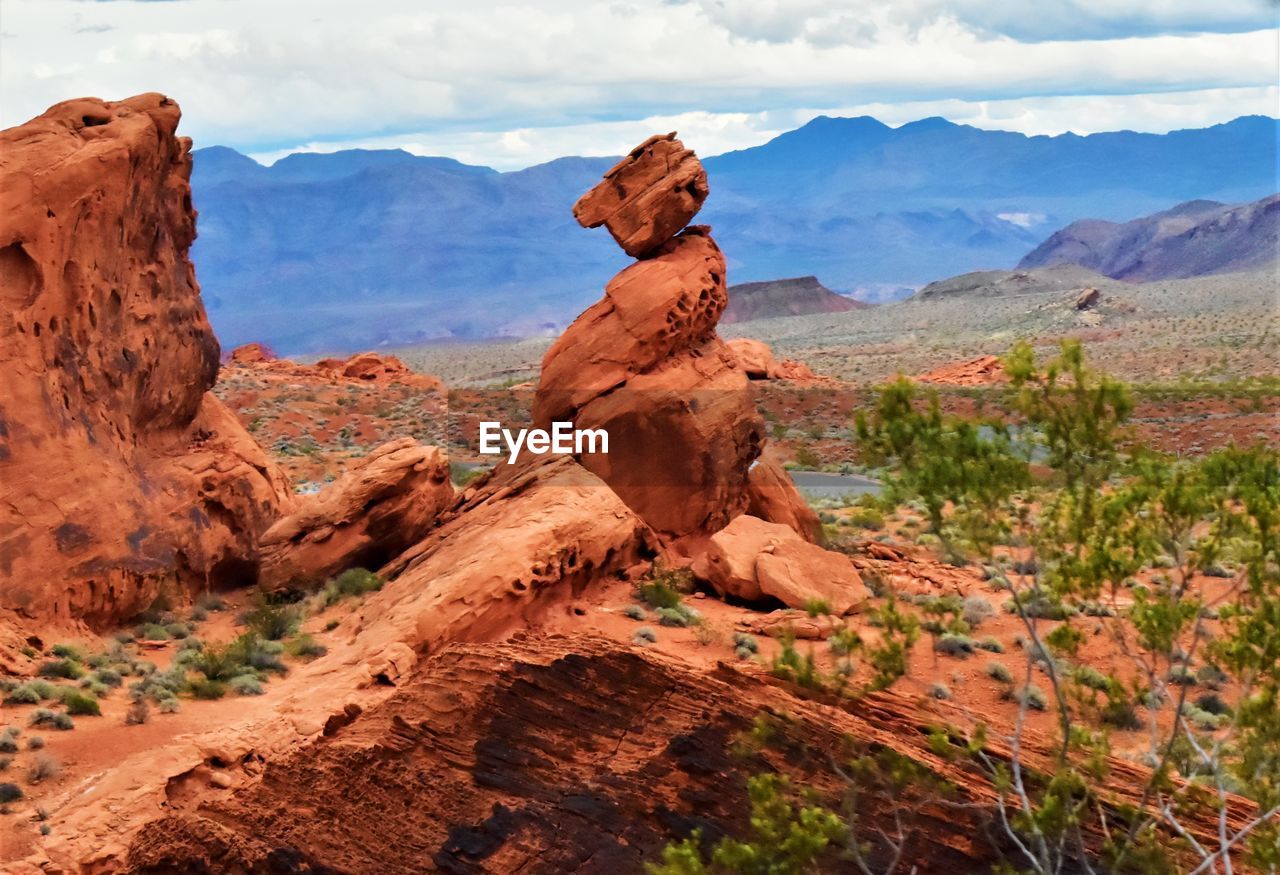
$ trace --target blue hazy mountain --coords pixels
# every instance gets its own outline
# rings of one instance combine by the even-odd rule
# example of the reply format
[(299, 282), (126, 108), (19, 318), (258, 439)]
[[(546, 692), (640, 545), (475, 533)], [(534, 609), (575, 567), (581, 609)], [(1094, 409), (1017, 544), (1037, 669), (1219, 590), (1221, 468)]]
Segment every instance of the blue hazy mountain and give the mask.
[[(571, 216), (571, 204), (613, 164), (614, 158), (566, 158), (510, 173), (392, 150), (290, 155), (267, 168), (224, 146), (196, 151), (193, 184), (200, 229), (194, 255), (210, 315), (225, 345), (260, 339), (287, 353), (348, 349), (437, 338), (532, 334), (557, 330), (598, 297), (607, 279), (629, 261), (602, 229), (583, 231)], [(871, 300), (933, 280), (978, 269), (1011, 267), (1051, 232), (1081, 218), (1125, 221), (1199, 198), (1229, 203), (1255, 200), (1276, 191), (1278, 121), (1255, 116), (1208, 128), (1157, 135), (1128, 132), (1047, 137), (981, 130), (932, 117), (893, 129), (873, 119), (820, 117), (761, 146), (705, 159), (712, 193), (697, 220), (712, 225), (729, 262), (731, 283), (814, 274), (825, 286)]]

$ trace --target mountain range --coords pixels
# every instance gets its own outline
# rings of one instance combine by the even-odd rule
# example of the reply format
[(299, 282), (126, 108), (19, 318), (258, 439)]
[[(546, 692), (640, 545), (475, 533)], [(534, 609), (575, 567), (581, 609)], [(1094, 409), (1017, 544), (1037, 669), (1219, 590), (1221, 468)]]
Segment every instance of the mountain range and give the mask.
[(1076, 221), (1051, 236), (1019, 262), (1019, 270), (1061, 264), (1077, 264), (1113, 278), (1137, 282), (1181, 278), (1256, 268), (1275, 261), (1280, 250), (1280, 195), (1272, 195), (1256, 202), (1234, 206), (1203, 200), (1187, 202), (1161, 212), (1124, 223), (1115, 223), (1095, 219)]
[[(602, 229), (584, 232), (572, 218), (571, 206), (617, 159), (571, 157), (509, 173), (396, 150), (293, 154), (267, 167), (227, 147), (196, 150), (192, 188), (200, 217), (194, 256), (211, 319), (225, 346), (259, 339), (286, 353), (345, 350), (434, 339), (529, 335), (556, 332), (599, 295), (605, 281), (627, 262)], [(1125, 221), (1192, 199), (1247, 202), (1276, 191), (1278, 120), (1251, 115), (1214, 127), (1158, 135), (1127, 132), (1049, 137), (983, 130), (934, 118), (892, 128), (873, 119), (820, 117), (763, 145), (704, 159), (712, 193), (697, 220), (714, 226), (734, 283), (813, 274), (828, 287), (867, 301), (900, 296), (932, 280), (978, 269), (1010, 267), (1054, 230), (1084, 218)]]

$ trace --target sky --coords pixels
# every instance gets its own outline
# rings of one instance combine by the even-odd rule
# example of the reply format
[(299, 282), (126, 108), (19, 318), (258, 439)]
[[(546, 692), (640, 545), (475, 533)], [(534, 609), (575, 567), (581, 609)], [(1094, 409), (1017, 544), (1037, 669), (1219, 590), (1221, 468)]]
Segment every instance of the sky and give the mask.
[(1280, 115), (1280, 5), (1270, 0), (511, 0), (0, 0), (0, 127), (21, 123), (61, 100), (85, 95), (113, 99), (161, 90), (183, 107), (182, 131), (200, 146), (226, 144), (267, 163), (293, 151), (394, 147), (512, 170), (566, 155), (618, 155), (657, 131), (675, 130), (703, 156), (759, 144), (818, 115), (873, 115), (891, 126), (934, 115), (978, 127), (1045, 134), (1126, 129), (1157, 132), (1216, 124), (1246, 114)]

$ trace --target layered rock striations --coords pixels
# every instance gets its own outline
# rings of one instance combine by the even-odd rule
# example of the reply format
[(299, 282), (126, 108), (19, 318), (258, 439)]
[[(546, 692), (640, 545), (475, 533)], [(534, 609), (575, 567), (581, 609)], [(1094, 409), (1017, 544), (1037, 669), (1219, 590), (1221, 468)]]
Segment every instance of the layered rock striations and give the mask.
[(665, 538), (718, 529), (747, 508), (747, 469), (760, 452), (764, 429), (747, 390), (747, 377), (714, 329), (727, 303), (725, 258), (704, 226), (683, 227), (696, 213), (707, 193), (705, 175), (696, 157), (671, 135), (646, 140), (577, 203), (574, 213), (585, 226), (605, 225), (628, 253), (641, 258), (608, 282), (604, 298), (584, 312), (546, 353), (534, 408), (534, 422), (574, 421), (578, 428), (605, 429), (609, 435), (609, 453), (582, 455), (582, 464), (603, 479), (644, 521)]
[(196, 233), (190, 190), (190, 140), (175, 136), (180, 108), (161, 94), (147, 94), (115, 103), (86, 98), (57, 104), (39, 118), (0, 134), (0, 365), (6, 377), (0, 384), (0, 610), (43, 620), (81, 620), (104, 625), (144, 609), (161, 591), (242, 585), (256, 580), (258, 537), (291, 500), (282, 476), (229, 412), (208, 393), (217, 375), (219, 348), (206, 317), (188, 250)]

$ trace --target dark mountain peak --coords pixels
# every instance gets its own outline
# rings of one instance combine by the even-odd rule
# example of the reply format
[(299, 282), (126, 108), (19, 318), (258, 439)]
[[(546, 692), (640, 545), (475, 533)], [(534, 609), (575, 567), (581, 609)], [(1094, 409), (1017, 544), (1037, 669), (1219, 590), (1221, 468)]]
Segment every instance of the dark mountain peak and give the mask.
[(1256, 202), (1231, 207), (1203, 198), (1121, 224), (1107, 224), (1089, 220), (1079, 220), (1058, 231), (1020, 261), (1019, 269), (1068, 264), (1080, 265), (1117, 279), (1137, 281), (1183, 278), (1251, 269), (1275, 263), (1280, 249), (1280, 210), (1274, 209), (1280, 195), (1273, 195)]
[(925, 132), (942, 131), (967, 127), (957, 124), (939, 116), (931, 116), (901, 125), (897, 130), (904, 133), (909, 132)]

